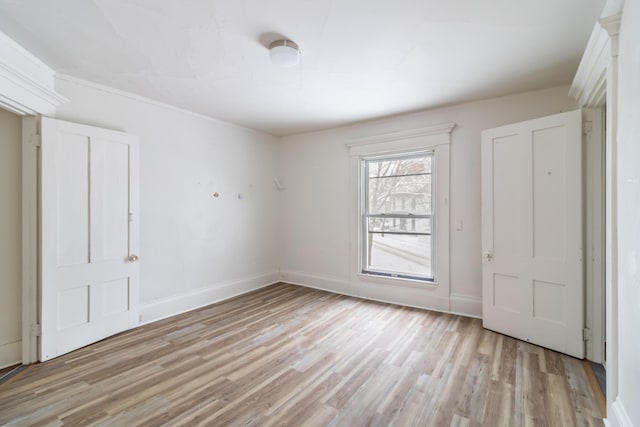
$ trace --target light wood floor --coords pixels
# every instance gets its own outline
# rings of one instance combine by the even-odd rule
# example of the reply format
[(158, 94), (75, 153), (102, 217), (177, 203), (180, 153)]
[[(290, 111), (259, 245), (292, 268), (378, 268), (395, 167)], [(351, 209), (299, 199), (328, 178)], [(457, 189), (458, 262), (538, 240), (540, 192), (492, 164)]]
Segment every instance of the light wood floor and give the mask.
[(19, 363), (18, 365), (14, 365), (10, 366), (0, 369), (0, 379), (4, 377), (7, 374), (19, 366), (20, 366)]
[(360, 426), (477, 426), (574, 426), (602, 425), (600, 414), (581, 361), (482, 329), (480, 320), (372, 302), (279, 283), (250, 294), (132, 330), (51, 361), (30, 367), (0, 386), (0, 425), (111, 425), (116, 426), (153, 425)]

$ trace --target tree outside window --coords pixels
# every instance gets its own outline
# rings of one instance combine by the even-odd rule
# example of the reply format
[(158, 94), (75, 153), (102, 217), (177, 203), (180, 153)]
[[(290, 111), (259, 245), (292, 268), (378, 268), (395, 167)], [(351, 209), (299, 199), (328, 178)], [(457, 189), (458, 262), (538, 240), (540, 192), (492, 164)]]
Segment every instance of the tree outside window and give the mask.
[(364, 159), (364, 182), (365, 196), (362, 215), (365, 241), (363, 258), (363, 273), (428, 280), (433, 280), (433, 220), (434, 216), (433, 195), (433, 152), (424, 154)]

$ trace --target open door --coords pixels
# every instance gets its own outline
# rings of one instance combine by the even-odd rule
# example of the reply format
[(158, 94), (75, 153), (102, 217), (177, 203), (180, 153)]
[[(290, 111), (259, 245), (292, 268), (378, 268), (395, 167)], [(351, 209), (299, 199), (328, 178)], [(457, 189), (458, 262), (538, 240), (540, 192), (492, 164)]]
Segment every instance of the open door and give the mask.
[(489, 329), (580, 358), (584, 357), (583, 326), (583, 267), (582, 254), (581, 111), (573, 111), (484, 131), (482, 136), (482, 217), (483, 273), (483, 326)]
[(139, 274), (138, 252), (139, 248), (138, 203), (138, 142), (136, 137), (124, 133), (42, 117), (41, 121), (40, 216), (41, 237), (40, 252), (41, 268), (40, 299), (41, 338), (39, 360), (45, 361), (132, 327), (138, 324)]

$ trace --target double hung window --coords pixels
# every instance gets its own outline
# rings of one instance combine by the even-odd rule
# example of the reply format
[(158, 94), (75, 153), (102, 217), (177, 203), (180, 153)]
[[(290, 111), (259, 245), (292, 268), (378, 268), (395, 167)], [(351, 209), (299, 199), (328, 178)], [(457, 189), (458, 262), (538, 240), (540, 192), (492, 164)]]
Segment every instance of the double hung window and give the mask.
[(362, 249), (361, 257), (362, 273), (386, 276), (430, 281), (434, 280), (434, 229), (434, 156), (433, 151), (396, 156), (370, 157), (362, 159), (362, 178), (363, 200), (361, 201)]

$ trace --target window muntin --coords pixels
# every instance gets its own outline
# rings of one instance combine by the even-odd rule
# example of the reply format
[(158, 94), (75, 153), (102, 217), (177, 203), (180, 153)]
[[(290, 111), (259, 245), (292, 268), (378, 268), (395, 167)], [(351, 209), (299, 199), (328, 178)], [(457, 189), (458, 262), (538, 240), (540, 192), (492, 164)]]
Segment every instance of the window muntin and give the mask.
[(362, 176), (363, 194), (361, 223), (363, 232), (362, 257), (362, 273), (434, 281), (434, 208), (433, 151), (408, 155), (364, 158)]

